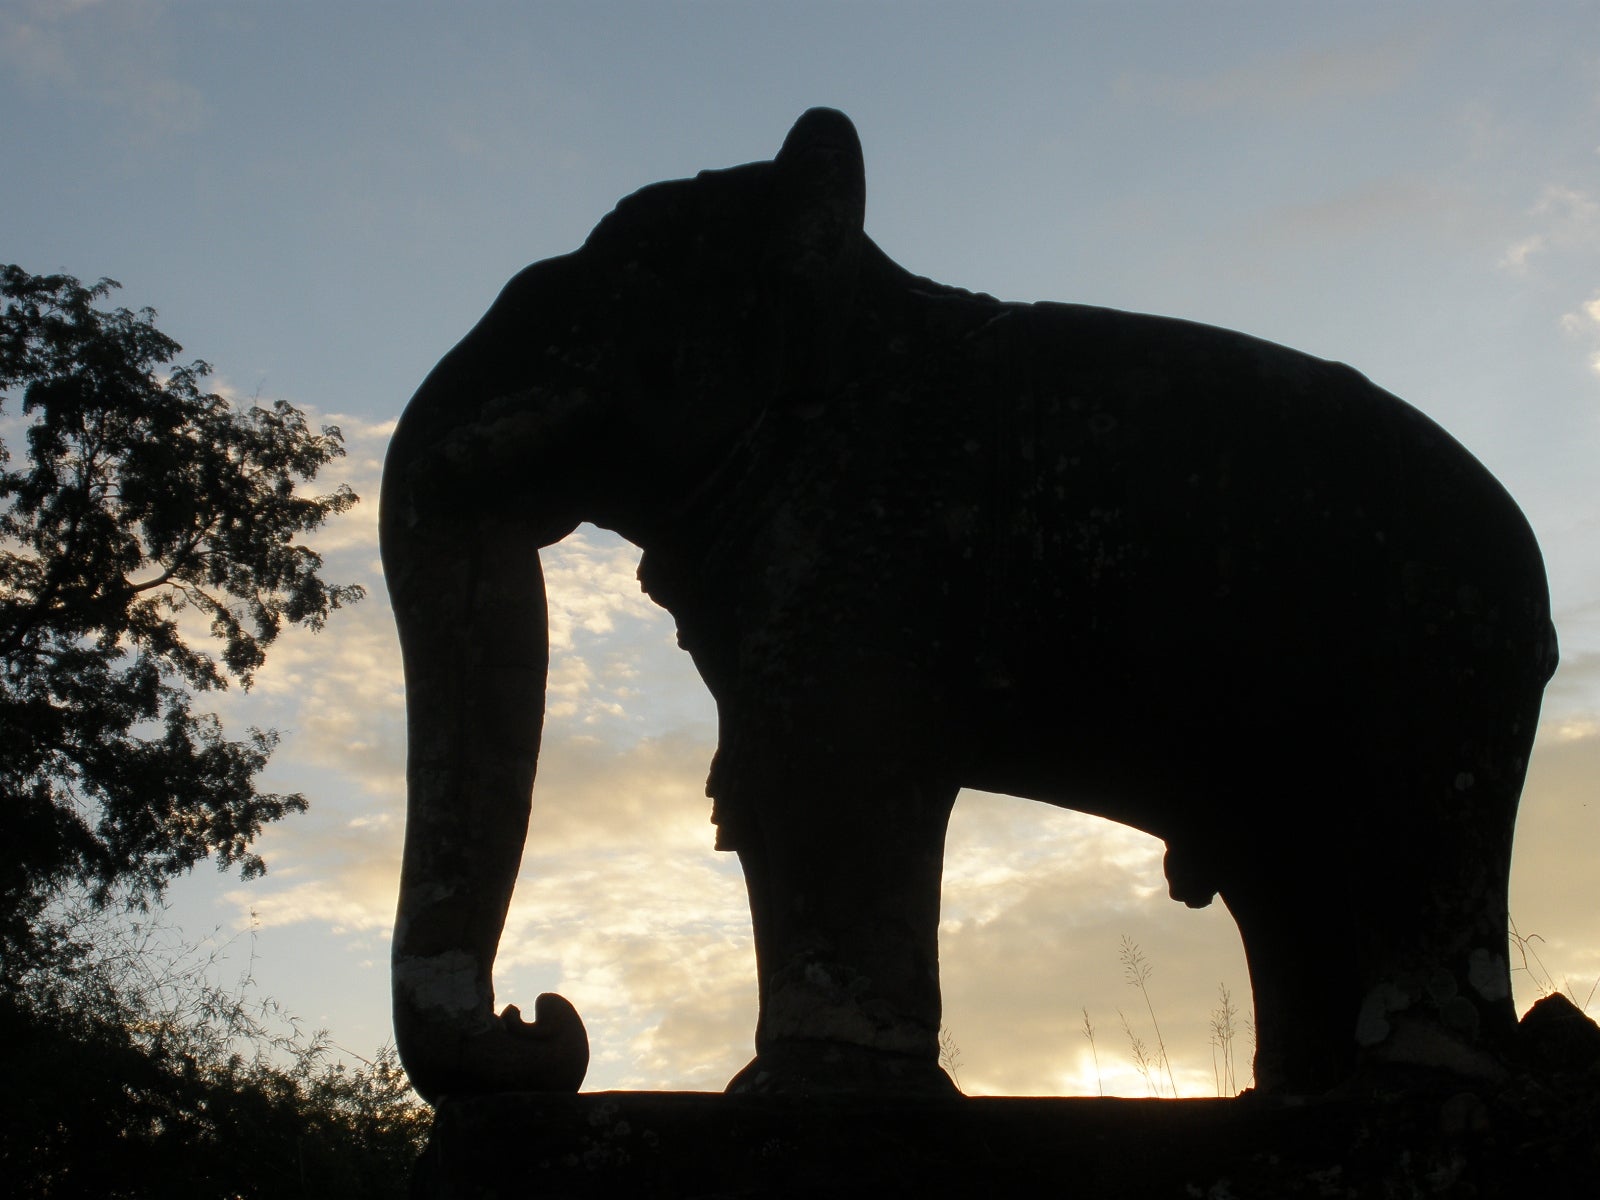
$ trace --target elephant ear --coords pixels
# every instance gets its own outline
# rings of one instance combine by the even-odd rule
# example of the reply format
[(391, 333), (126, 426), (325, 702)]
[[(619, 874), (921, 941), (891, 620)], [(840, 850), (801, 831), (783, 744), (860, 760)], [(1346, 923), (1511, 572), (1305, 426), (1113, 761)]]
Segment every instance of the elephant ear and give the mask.
[(779, 292), (784, 346), (781, 394), (790, 403), (818, 403), (830, 388), (832, 351), (850, 315), (864, 244), (865, 181), (862, 148), (853, 123), (842, 112), (827, 108), (812, 108), (799, 117), (776, 156), (766, 267)]

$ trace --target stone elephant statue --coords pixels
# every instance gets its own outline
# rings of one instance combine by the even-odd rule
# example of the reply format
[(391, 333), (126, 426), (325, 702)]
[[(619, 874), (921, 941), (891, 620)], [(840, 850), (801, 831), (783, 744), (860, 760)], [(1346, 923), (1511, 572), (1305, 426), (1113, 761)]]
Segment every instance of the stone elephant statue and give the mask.
[(548, 640), (539, 550), (589, 520), (641, 546), (643, 588), (669, 611), (719, 710), (719, 746), (708, 778), (719, 847), (738, 853), (749, 888), (759, 986), (755, 1060), (729, 1086), (741, 1091), (934, 1090), (951, 1086), (936, 1064), (940, 1015), (937, 932), (945, 826), (959, 787), (1008, 793), (1111, 818), (1164, 839), (1171, 895), (1195, 907), (1221, 895), (1242, 932), (1256, 1009), (1258, 1087), (1316, 1093), (1386, 1061), (1493, 1072), (1515, 1027), (1507, 958), (1507, 886), (1516, 806), (1556, 646), (1541, 555), (1523, 514), (1489, 472), (1434, 422), (1348, 367), (1203, 324), (1072, 304), (1003, 302), (910, 275), (865, 236), (861, 145), (845, 115), (819, 108), (799, 118), (775, 159), (649, 186), (620, 202), (577, 251), (525, 268), (424, 382), (397, 425), (382, 480), (381, 551), (403, 648), (408, 710), (408, 816), (392, 968), (398, 1048), (421, 1094), (578, 1087), (588, 1059), (585, 1032), (570, 1004), (545, 995), (534, 1023), (494, 1013), (491, 971), (526, 833), (542, 723)]

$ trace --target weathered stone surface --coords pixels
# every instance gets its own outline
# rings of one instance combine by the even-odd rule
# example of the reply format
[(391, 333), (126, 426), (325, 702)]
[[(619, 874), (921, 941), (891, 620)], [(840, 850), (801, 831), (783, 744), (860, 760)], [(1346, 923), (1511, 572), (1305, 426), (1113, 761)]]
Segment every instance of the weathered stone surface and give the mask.
[(575, 1200), (579, 1198), (994, 1197), (1082, 1196), (1100, 1200), (1280, 1200), (1287, 1197), (1549, 1197), (1587, 1197), (1600, 1181), (1600, 1147), (1592, 1133), (1600, 1108), (1594, 1093), (1535, 1101), (1515, 1093), (1418, 1091), (1396, 1096), (1292, 1105), (1265, 1100), (970, 1099), (879, 1101), (848, 1097), (778, 1098), (685, 1093), (596, 1093), (574, 1096), (517, 1094), (442, 1102), (413, 1194), (419, 1200)]
[(1314, 1094), (1373, 1064), (1432, 1064), (1471, 1080), (1503, 1078), (1515, 1023), (1507, 958), (1506, 893), (1516, 806), (1556, 649), (1542, 559), (1523, 514), (1485, 467), (1427, 417), (1346, 367), (1220, 328), (1075, 304), (1008, 303), (911, 275), (865, 235), (862, 146), (843, 113), (804, 113), (774, 159), (648, 187), (620, 202), (577, 251), (526, 268), (423, 384), (396, 427), (383, 479), (381, 548), (405, 658), (409, 741), (407, 834), (393, 955), (397, 1045), (423, 1095), (578, 1086), (587, 1047), (575, 1012), (553, 1000), (536, 1026), (495, 1017), (491, 970), (524, 840), (539, 744), (548, 650), (539, 550), (588, 519), (642, 546), (641, 583), (668, 610), (719, 708), (719, 746), (708, 783), (721, 848), (738, 852), (751, 899), (758, 986), (757, 1059), (738, 1084), (770, 1092), (938, 1090), (938, 918), (945, 828), (958, 788), (975, 787), (1083, 809), (1163, 838), (1172, 895), (1194, 906), (1220, 895), (1240, 927), (1255, 1002), (1256, 1078), (1265, 1091)]

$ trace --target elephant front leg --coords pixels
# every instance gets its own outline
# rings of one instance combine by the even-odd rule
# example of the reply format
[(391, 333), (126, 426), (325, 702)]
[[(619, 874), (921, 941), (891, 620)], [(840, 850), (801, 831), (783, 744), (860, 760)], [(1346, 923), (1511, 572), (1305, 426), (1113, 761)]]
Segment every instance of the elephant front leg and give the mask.
[(755, 1060), (728, 1085), (732, 1092), (949, 1092), (954, 1086), (937, 1064), (940, 1005), (937, 938), (945, 832), (956, 788), (880, 777), (871, 783), (814, 782), (803, 794), (794, 782), (778, 785), (758, 796), (737, 847), (746, 876), (754, 927), (760, 998)]

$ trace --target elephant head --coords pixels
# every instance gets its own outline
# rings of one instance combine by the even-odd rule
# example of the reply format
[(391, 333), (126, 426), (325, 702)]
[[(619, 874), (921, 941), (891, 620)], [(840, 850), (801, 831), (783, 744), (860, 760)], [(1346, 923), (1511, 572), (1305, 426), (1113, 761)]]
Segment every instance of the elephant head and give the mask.
[(392, 962), (395, 1027), (400, 1054), (420, 1094), (516, 1089), (577, 1090), (589, 1055), (583, 1024), (560, 996), (540, 996), (532, 1026), (512, 1007), (495, 1016), (492, 969), (524, 843), (541, 734), (548, 653), (544, 588), (538, 553), (587, 520), (648, 545), (669, 518), (680, 524), (706, 482), (773, 403), (802, 401), (832, 319), (820, 299), (847, 291), (860, 246), (864, 189), (859, 141), (842, 113), (812, 109), (794, 126), (776, 159), (652, 186), (622, 201), (576, 252), (530, 266), (513, 279), (474, 329), (438, 364), (406, 407), (387, 454), (381, 500), (381, 552), (404, 655), (408, 727), (407, 826)]

